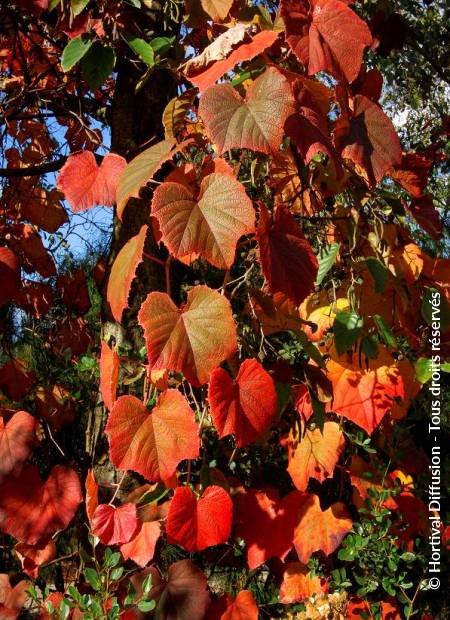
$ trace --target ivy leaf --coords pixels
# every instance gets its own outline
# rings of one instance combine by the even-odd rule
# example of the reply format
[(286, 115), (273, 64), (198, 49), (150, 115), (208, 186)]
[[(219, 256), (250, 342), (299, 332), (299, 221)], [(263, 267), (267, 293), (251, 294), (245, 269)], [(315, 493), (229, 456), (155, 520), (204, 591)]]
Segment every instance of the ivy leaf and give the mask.
[(337, 312), (333, 325), (333, 329), (335, 344), (338, 355), (340, 355), (352, 348), (361, 333), (364, 323), (363, 318), (354, 312)]
[(91, 47), (95, 39), (84, 34), (82, 34), (70, 40), (64, 49), (61, 60), (61, 66), (64, 72), (70, 71), (87, 53)]
[(330, 270), (334, 264), (340, 248), (340, 243), (333, 243), (321, 249), (318, 256), (318, 269), (317, 276), (315, 284), (319, 285), (322, 283), (325, 276)]
[(113, 71), (116, 60), (116, 55), (113, 48), (105, 46), (99, 42), (95, 42), (85, 55), (83, 56), (82, 65), (83, 74), (91, 89), (95, 91), (103, 84)]

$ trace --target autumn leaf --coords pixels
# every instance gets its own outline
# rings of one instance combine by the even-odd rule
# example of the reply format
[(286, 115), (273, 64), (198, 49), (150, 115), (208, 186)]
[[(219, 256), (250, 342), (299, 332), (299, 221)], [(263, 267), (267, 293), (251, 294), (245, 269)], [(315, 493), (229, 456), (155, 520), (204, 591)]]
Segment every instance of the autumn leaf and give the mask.
[(230, 84), (220, 84), (209, 87), (201, 97), (199, 108), (199, 114), (205, 124), (209, 138), (217, 147), (219, 155), (232, 148), (246, 148), (268, 154), (277, 151), (282, 141), (284, 122), (293, 111), (293, 95), (288, 81), (275, 67), (269, 67), (263, 74), (256, 79), (248, 89), (245, 101)]
[(231, 379), (228, 373), (220, 367), (214, 370), (210, 378), (208, 397), (211, 409), (211, 415), (215, 426), (221, 438), (231, 434), (235, 434), (237, 447), (242, 447), (254, 441), (267, 430), (274, 418), (277, 410), (277, 396), (273, 379), (256, 360), (245, 360), (241, 366), (235, 380)]
[(58, 189), (63, 192), (73, 211), (78, 212), (92, 208), (96, 205), (113, 206), (116, 200), (116, 189), (119, 178), (126, 165), (126, 160), (119, 155), (111, 153), (105, 156), (99, 167), (93, 153), (89, 151), (84, 151), (69, 156), (60, 172), (57, 182)]
[(195, 196), (191, 189), (179, 183), (165, 182), (156, 189), (152, 200), (151, 213), (158, 221), (163, 241), (173, 256), (180, 258), (191, 255), (204, 257), (212, 264), (221, 269), (230, 268), (234, 260), (237, 241), (243, 235), (254, 231), (255, 213), (251, 201), (246, 194), (243, 185), (229, 175), (214, 173), (203, 178), (198, 196)]
[[(50, 541), (42, 543), (38, 545), (28, 545), (23, 543), (19, 543), (14, 546), (14, 550), (21, 564), (23, 572), (33, 579), (37, 579), (39, 575), (39, 571), (41, 566), (46, 564), (55, 559), (57, 551), (55, 541), (51, 540)], [(1, 617), (1, 610), (0, 612), (0, 619)]]
[(279, 292), (283, 293), (298, 306), (308, 295), (313, 290), (318, 268), (318, 263), (310, 245), (303, 235), (295, 220), (288, 210), (281, 206), (276, 207), (273, 222), (265, 205), (260, 205), (260, 218), (257, 230), (257, 236), (263, 273), (267, 279), (270, 292), (274, 293)]
[(192, 490), (188, 487), (178, 487), (171, 502), (167, 517), (166, 532), (169, 544), (178, 544), (190, 552), (201, 551), (209, 547), (225, 543), (230, 536), (232, 523), (233, 505), (230, 496), (223, 488), (214, 485), (207, 488), (198, 500)]
[(370, 45), (372, 38), (370, 31), (366, 23), (353, 11), (345, 3), (338, 0), (313, 0), (309, 3), (305, 0), (281, 0), (281, 12), (286, 28), (286, 39), (291, 49), (305, 66), (309, 76), (324, 70), (339, 80), (343, 77), (350, 83), (357, 77), (362, 63), (364, 48)]
[(121, 545), (120, 550), (125, 561), (131, 559), (138, 565), (143, 568), (152, 560), (154, 555), (156, 546), (161, 534), (161, 524), (157, 521), (147, 521), (139, 524), (137, 530), (129, 542)]
[(24, 543), (33, 545), (57, 532), (66, 528), (74, 516), (82, 497), (80, 482), (78, 476), (74, 470), (60, 465), (53, 467), (47, 480), (42, 483), (37, 467), (33, 465), (26, 465), (22, 470), (20, 476), (16, 478), (10, 477), (0, 485), (0, 530)]
[(95, 479), (94, 473), (92, 469), (89, 469), (86, 477), (85, 484), (85, 499), (86, 513), (88, 517), (89, 521), (92, 521), (93, 516), (96, 509), (98, 505), (98, 485)]
[(343, 538), (352, 529), (352, 520), (343, 502), (337, 502), (322, 512), (318, 496), (310, 495), (300, 507), (297, 516), (297, 523), (295, 529), (293, 541), (300, 561), (306, 565), (313, 552), (321, 551), (326, 555), (333, 553), (339, 546)]
[(236, 333), (230, 305), (226, 298), (206, 286), (196, 286), (188, 292), (186, 304), (178, 309), (166, 293), (151, 292), (142, 305), (138, 315), (139, 322), (144, 330), (150, 367), (154, 370), (165, 369), (182, 372), (192, 385), (201, 385), (207, 382), (210, 374), (218, 365), (236, 350)]
[(133, 396), (121, 396), (115, 402), (109, 416), (106, 429), (110, 444), (110, 457), (115, 466), (120, 469), (136, 471), (150, 481), (168, 480), (174, 475), (177, 466), (182, 460), (197, 458), (199, 451), (198, 429), (193, 412), (186, 400), (177, 390), (169, 389), (162, 393), (153, 409), (149, 411), (140, 400)]
[(21, 465), (28, 459), (36, 442), (36, 420), (28, 413), (24, 411), (18, 411), (5, 423), (3, 417), (0, 417), (0, 483), (8, 476), (19, 470)]
[(129, 542), (137, 530), (139, 523), (136, 513), (136, 506), (132, 503), (127, 503), (117, 507), (110, 504), (99, 504), (95, 510), (92, 518), (91, 525), (93, 534), (98, 537), (103, 544), (108, 545), (112, 545)]
[(326, 420), (322, 431), (318, 428), (311, 430), (307, 429), (301, 439), (291, 430), (288, 442), (288, 448), (289, 458), (288, 471), (297, 489), (304, 492), (308, 485), (309, 479), (313, 478), (321, 482), (333, 475), (334, 469), (345, 446), (344, 436), (337, 423)]
[(299, 562), (291, 562), (287, 564), (283, 574), (283, 580), (280, 587), (280, 602), (289, 605), (298, 603), (317, 594), (327, 592), (327, 584), (325, 580), (318, 576), (312, 576), (307, 566)]
[(235, 509), (236, 535), (244, 539), (247, 549), (247, 561), (249, 568), (253, 570), (273, 557), (284, 559), (292, 547), (295, 527), (298, 521), (297, 517), (299, 509), (309, 496), (294, 490), (281, 500), (276, 489), (268, 489), (264, 491), (258, 491), (254, 489), (248, 489), (245, 493), (239, 494), (235, 497)]
[(137, 268), (143, 258), (144, 246), (147, 234), (148, 227), (144, 224), (141, 228), (138, 234), (128, 240), (118, 253), (111, 268), (107, 289), (107, 299), (110, 305), (113, 316), (119, 322), (121, 321), (123, 312), (128, 305), (128, 299)]
[(13, 620), (19, 616), (19, 612), (25, 605), (29, 598), (28, 590), (30, 586), (29, 581), (23, 580), (19, 581), (14, 587), (10, 584), (10, 579), (7, 574), (1, 573), (0, 576), (0, 618), (3, 620)]
[(0, 306), (10, 301), (19, 297), (21, 285), (20, 276), (20, 264), (17, 256), (13, 251), (6, 247), (0, 247), (0, 278), (2, 285), (0, 293)]
[(110, 411), (116, 399), (116, 394), (119, 372), (120, 359), (115, 350), (109, 347), (105, 341), (102, 341), (99, 367), (100, 375), (100, 390), (105, 406)]
[(258, 620), (259, 614), (259, 610), (253, 595), (249, 590), (241, 590), (234, 600), (228, 593), (213, 601), (208, 610), (205, 620)]

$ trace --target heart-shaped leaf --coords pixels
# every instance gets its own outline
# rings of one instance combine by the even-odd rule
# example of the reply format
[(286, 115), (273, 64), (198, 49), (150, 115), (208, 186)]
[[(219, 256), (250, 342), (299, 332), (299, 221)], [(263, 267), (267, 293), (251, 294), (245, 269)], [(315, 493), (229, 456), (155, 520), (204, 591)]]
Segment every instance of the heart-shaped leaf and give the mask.
[(148, 521), (142, 523), (137, 531), (129, 542), (121, 545), (120, 550), (125, 561), (131, 559), (142, 568), (146, 566), (153, 558), (157, 541), (159, 540), (161, 533), (161, 524), (157, 521)]
[(235, 434), (237, 447), (243, 447), (250, 443), (267, 430), (273, 420), (277, 410), (277, 396), (274, 383), (271, 377), (256, 360), (244, 360), (234, 381), (227, 372), (221, 368), (214, 370), (210, 378), (208, 398), (210, 403), (212, 419), (220, 437), (224, 437), (230, 434)]
[(233, 506), (232, 501), (228, 493), (221, 487), (214, 486), (208, 486), (198, 501), (190, 487), (178, 487), (171, 502), (167, 518), (166, 531), (169, 543), (180, 545), (190, 552), (199, 551), (226, 542), (230, 535), (232, 522)]
[(199, 452), (198, 428), (192, 410), (184, 397), (177, 390), (171, 389), (162, 393), (152, 411), (148, 410), (140, 400), (133, 396), (121, 396), (114, 404), (108, 419), (106, 430), (110, 443), (110, 458), (115, 466), (124, 470), (130, 469), (139, 473), (150, 481), (169, 480), (173, 475), (179, 462), (185, 459), (195, 459)]
[(290, 84), (280, 71), (273, 67), (268, 67), (264, 73), (255, 80), (248, 90), (245, 101), (235, 89), (229, 84), (221, 84), (212, 86), (205, 91), (201, 98), (199, 109), (199, 114), (205, 124), (208, 135), (211, 141), (217, 146), (219, 154), (232, 148), (247, 148), (268, 154), (277, 151), (282, 141), (284, 132), (283, 125), (288, 116), (294, 112), (294, 102)]
[(179, 183), (167, 182), (159, 186), (154, 193), (152, 202), (151, 213), (158, 221), (163, 241), (174, 257), (180, 258), (192, 255), (200, 255), (219, 268), (230, 268), (234, 260), (236, 245), (240, 237), (254, 231), (255, 213), (251, 201), (246, 194), (243, 185), (229, 175), (213, 173), (203, 179), (198, 197), (195, 197), (193, 191), (188, 187)]
[(91, 524), (93, 534), (98, 537), (103, 544), (110, 545), (126, 543), (132, 538), (138, 527), (139, 522), (136, 515), (136, 506), (132, 503), (127, 503), (118, 507), (108, 504), (99, 504), (94, 513)]
[(36, 420), (31, 415), (24, 411), (17, 411), (6, 424), (1, 416), (0, 419), (0, 482), (7, 476), (11, 474), (16, 468), (27, 460), (31, 453), (36, 440)]
[(144, 328), (149, 364), (152, 369), (166, 369), (182, 372), (193, 385), (201, 385), (207, 382), (210, 374), (219, 364), (233, 353), (237, 347), (235, 326), (230, 305), (226, 298), (206, 286), (196, 286), (188, 292), (186, 304), (179, 310), (167, 294), (156, 292), (150, 293), (142, 305), (138, 317), (139, 323)]

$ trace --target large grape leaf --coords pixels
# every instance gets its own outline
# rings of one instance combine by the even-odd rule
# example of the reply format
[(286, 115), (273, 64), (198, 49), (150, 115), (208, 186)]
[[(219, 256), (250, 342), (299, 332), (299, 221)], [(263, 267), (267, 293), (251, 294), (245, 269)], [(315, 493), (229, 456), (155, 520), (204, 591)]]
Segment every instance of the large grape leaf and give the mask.
[(152, 369), (166, 369), (182, 372), (193, 385), (201, 385), (207, 382), (210, 374), (219, 364), (233, 353), (237, 348), (236, 331), (230, 304), (226, 298), (204, 285), (195, 287), (188, 292), (186, 304), (182, 308), (178, 308), (166, 293), (151, 292), (142, 305), (138, 317), (139, 323), (144, 328), (149, 364)]
[(200, 255), (219, 268), (230, 268), (234, 260), (236, 245), (240, 237), (254, 231), (255, 212), (242, 184), (227, 174), (213, 173), (203, 178), (198, 196), (188, 187), (179, 183), (165, 182), (155, 190), (150, 213), (157, 219), (162, 236), (162, 240), (175, 258), (182, 258), (191, 255)]
[(312, 576), (307, 566), (299, 562), (291, 562), (287, 564), (283, 574), (283, 580), (280, 587), (280, 602), (289, 605), (301, 602), (303, 600), (327, 591), (327, 584), (325, 580), (318, 576)]
[(357, 95), (354, 100), (353, 112), (349, 120), (342, 116), (338, 121), (335, 132), (335, 142), (343, 157), (351, 160), (366, 171), (370, 183), (374, 185), (380, 181), (387, 172), (402, 162), (402, 151), (399, 138), (392, 122), (378, 105), (362, 95)]
[(266, 489), (266, 491), (258, 491), (250, 488), (247, 492), (235, 496), (235, 511), (236, 535), (244, 539), (247, 549), (247, 561), (250, 569), (256, 568), (272, 557), (277, 557), (283, 560), (291, 549), (293, 544), (294, 529), (297, 523), (297, 516), (299, 509), (308, 495), (295, 490), (280, 500), (278, 493), (275, 489)]
[(336, 422), (326, 421), (322, 431), (317, 427), (313, 430), (306, 429), (304, 436), (300, 439), (292, 430), (288, 441), (288, 450), (289, 458), (288, 471), (296, 487), (301, 491), (305, 491), (310, 478), (315, 478), (320, 482), (332, 476), (337, 462), (345, 446), (345, 440), (342, 432)]
[(324, 70), (338, 79), (343, 76), (350, 83), (357, 77), (363, 60), (363, 51), (372, 41), (370, 30), (365, 22), (343, 2), (336, 0), (281, 0), (281, 14), (285, 24), (287, 41), (292, 50), (307, 69), (309, 76)]
[(210, 378), (208, 397), (210, 405), (212, 418), (220, 437), (235, 434), (237, 447), (243, 447), (252, 442), (268, 429), (276, 414), (277, 408), (277, 396), (274, 383), (272, 378), (257, 361), (252, 359), (243, 362), (234, 381), (227, 372), (221, 368), (215, 369)]
[(162, 393), (153, 409), (149, 411), (140, 400), (133, 396), (121, 396), (114, 404), (109, 416), (106, 429), (110, 444), (110, 458), (117, 468), (125, 470), (130, 469), (139, 473), (150, 481), (169, 480), (175, 472), (177, 466), (182, 460), (197, 458), (199, 451), (198, 429), (192, 410), (184, 397), (176, 389), (169, 389)]
[(165, 162), (172, 158), (176, 151), (174, 148), (176, 143), (175, 138), (161, 141), (145, 150), (136, 157), (126, 166), (121, 175), (117, 187), (117, 216), (122, 219), (126, 204), (131, 197), (139, 197), (139, 191), (154, 175)]
[(132, 283), (134, 279), (138, 265), (142, 261), (144, 248), (148, 227), (144, 224), (137, 235), (128, 240), (118, 253), (111, 268), (107, 289), (107, 299), (110, 305), (113, 316), (119, 322), (121, 321), (123, 312), (128, 305), (128, 299)]
[(111, 153), (105, 156), (99, 167), (93, 153), (89, 151), (83, 151), (69, 156), (60, 172), (57, 182), (58, 189), (63, 192), (73, 211), (77, 212), (91, 208), (96, 205), (113, 206), (116, 200), (116, 189), (119, 178), (126, 165), (126, 160), (119, 155)]
[(207, 487), (198, 501), (190, 487), (178, 487), (171, 502), (167, 517), (166, 532), (169, 544), (178, 544), (190, 552), (200, 551), (212, 546), (225, 543), (230, 536), (232, 523), (233, 505), (230, 495), (221, 487), (213, 485)]
[(252, 37), (248, 34), (251, 27), (246, 24), (238, 24), (216, 38), (210, 45), (206, 47), (200, 55), (186, 62), (182, 69), (186, 77), (201, 91), (205, 90), (238, 64), (252, 59), (272, 45), (278, 37), (278, 32), (267, 30), (258, 33)]
[(109, 347), (105, 341), (102, 341), (99, 367), (100, 373), (100, 390), (105, 407), (110, 411), (116, 399), (116, 393), (119, 374), (119, 369), (120, 359), (115, 350)]
[[(185, 559), (171, 564), (167, 572), (167, 576), (164, 580), (157, 568), (146, 569), (147, 574), (151, 574), (153, 587), (148, 594), (148, 598), (158, 601), (154, 614), (155, 620), (204, 620), (206, 612), (210, 602), (207, 579), (203, 572), (189, 560)], [(135, 581), (137, 576), (133, 576), (132, 581), (136, 587)], [(139, 593), (139, 586), (135, 589)]]
[(281, 205), (276, 208), (273, 221), (266, 207), (261, 204), (260, 213), (260, 218), (257, 230), (257, 234), (262, 270), (268, 281), (270, 292), (274, 293), (279, 292), (283, 293), (298, 306), (313, 289), (318, 269), (318, 262), (310, 245), (303, 235), (294, 218), (288, 210)]
[(118, 507), (110, 504), (99, 504), (94, 512), (91, 523), (93, 534), (98, 537), (103, 544), (107, 545), (111, 545), (129, 542), (137, 530), (139, 523), (136, 513), (136, 506), (132, 503), (126, 503)]
[(0, 487), (0, 530), (16, 538), (22, 542), (33, 545), (51, 536), (57, 531), (65, 529), (72, 519), (82, 499), (82, 493), (79, 479), (77, 473), (73, 469), (59, 465), (54, 467), (46, 481), (42, 483), (37, 466), (32, 465), (26, 465), (18, 478), (9, 477)]
[(0, 482), (7, 476), (14, 472), (16, 468), (26, 461), (30, 455), (36, 440), (36, 420), (31, 415), (24, 411), (17, 411), (5, 425), (3, 417), (0, 417)]
[(230, 84), (220, 84), (209, 87), (201, 97), (199, 108), (199, 114), (205, 124), (209, 139), (217, 146), (219, 154), (232, 148), (247, 148), (268, 154), (277, 151), (282, 141), (284, 132), (283, 126), (285, 121), (294, 111), (294, 103), (292, 91), (289, 82), (283, 74), (274, 67), (269, 67), (263, 74), (256, 79), (248, 89), (245, 101), (240, 95)]
[(328, 556), (335, 551), (344, 537), (352, 529), (352, 521), (344, 504), (340, 502), (333, 504), (327, 510), (322, 511), (318, 495), (310, 495), (299, 509), (294, 535), (294, 545), (300, 561), (306, 565), (313, 552), (321, 550)]

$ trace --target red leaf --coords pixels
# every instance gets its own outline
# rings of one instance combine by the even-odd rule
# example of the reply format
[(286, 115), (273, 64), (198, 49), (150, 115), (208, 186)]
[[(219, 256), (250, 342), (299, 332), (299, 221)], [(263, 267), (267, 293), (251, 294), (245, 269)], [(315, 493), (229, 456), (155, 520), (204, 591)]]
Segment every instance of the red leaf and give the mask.
[(266, 207), (261, 203), (260, 216), (257, 233), (262, 270), (268, 281), (270, 293), (282, 292), (298, 306), (308, 295), (313, 290), (318, 268), (318, 262), (309, 243), (304, 237), (294, 218), (287, 209), (282, 206), (276, 207), (273, 223)]
[(207, 382), (210, 374), (220, 363), (231, 355), (237, 348), (235, 325), (229, 301), (217, 292), (205, 286), (197, 286), (188, 291), (186, 304), (179, 310), (167, 294), (158, 292), (150, 293), (142, 305), (138, 315), (139, 324), (144, 328), (149, 364), (152, 370), (165, 369), (182, 372), (190, 383), (197, 386)]
[(95, 155), (89, 151), (84, 151), (69, 156), (58, 177), (57, 186), (64, 194), (74, 212), (90, 209), (96, 205), (113, 206), (116, 201), (116, 189), (119, 177), (126, 165), (126, 160), (119, 155), (110, 153), (104, 157), (99, 167), (96, 161)]
[(14, 228), (14, 234), (10, 244), (15, 252), (21, 256), (22, 266), (27, 273), (37, 272), (44, 277), (51, 277), (56, 275), (56, 267), (53, 259), (45, 248), (39, 235), (30, 225), (21, 225)]
[(107, 287), (107, 299), (110, 305), (113, 316), (120, 323), (124, 309), (128, 307), (128, 298), (138, 265), (142, 262), (144, 248), (148, 227), (144, 224), (137, 235), (128, 240), (118, 253), (112, 266)]
[(439, 212), (434, 206), (432, 196), (429, 194), (425, 194), (419, 198), (413, 199), (409, 205), (406, 205), (411, 214), (416, 221), (432, 238), (437, 240), (440, 239), (443, 233), (443, 224)]
[[(168, 570), (167, 579), (163, 579), (156, 567), (145, 571), (143, 577), (151, 573), (153, 586), (148, 595), (149, 599), (157, 599), (157, 606), (154, 613), (156, 618), (167, 620), (203, 620), (210, 601), (207, 579), (203, 572), (189, 560), (183, 560), (172, 563)], [(139, 588), (132, 577), (132, 581), (135, 585), (137, 593), (139, 594)]]
[(18, 411), (13, 415), (9, 421), (5, 424), (3, 418), (0, 416), (0, 483), (7, 476), (14, 472), (16, 468), (26, 461), (30, 455), (36, 440), (36, 421), (31, 415), (24, 411)]
[(259, 614), (257, 605), (251, 592), (246, 590), (241, 590), (234, 600), (228, 593), (213, 601), (208, 610), (205, 620), (258, 620)]
[(271, 377), (256, 360), (245, 360), (242, 364), (236, 379), (232, 380), (227, 372), (221, 368), (214, 370), (210, 378), (208, 397), (214, 424), (221, 438), (231, 434), (236, 434), (236, 445), (241, 448), (254, 441), (267, 430), (273, 420), (277, 410), (277, 396), (274, 383)]
[(321, 482), (328, 478), (333, 476), (334, 469), (345, 446), (345, 440), (342, 432), (336, 422), (326, 421), (322, 431), (318, 428), (311, 430), (307, 429), (301, 440), (291, 432), (288, 443), (289, 455), (288, 471), (297, 489), (304, 492), (308, 485), (309, 479), (313, 478)]
[(166, 532), (169, 544), (177, 544), (191, 552), (204, 550), (209, 547), (225, 543), (230, 536), (232, 521), (233, 505), (229, 494), (221, 487), (212, 485), (207, 487), (198, 501), (190, 487), (178, 487), (171, 502), (167, 518)]
[(24, 606), (28, 599), (27, 591), (30, 586), (29, 581), (22, 580), (12, 587), (9, 581), (9, 576), (6, 574), (0, 574), (0, 620), (6, 620), (18, 618), (20, 609)]
[(72, 274), (60, 275), (57, 279), (56, 285), (59, 292), (66, 307), (74, 311), (77, 315), (81, 316), (87, 313), (91, 305), (85, 272), (81, 268)]
[(414, 198), (419, 199), (424, 193), (427, 186), (429, 173), (433, 164), (432, 160), (426, 158), (414, 152), (403, 153), (402, 160), (389, 175), (396, 181)]
[(171, 389), (162, 393), (151, 412), (135, 396), (122, 396), (115, 402), (108, 419), (106, 430), (110, 443), (110, 457), (115, 466), (121, 469), (130, 469), (139, 473), (151, 481), (168, 480), (173, 476), (181, 460), (197, 458), (199, 453), (198, 427), (195, 421), (193, 412), (186, 400), (177, 390)]
[(48, 313), (54, 302), (53, 292), (50, 285), (29, 280), (22, 280), (22, 287), (17, 302), (24, 310), (39, 319)]
[(22, 566), (22, 569), (30, 578), (37, 579), (39, 575), (39, 570), (41, 566), (53, 560), (56, 556), (56, 546), (55, 541), (51, 540), (41, 545), (29, 545), (22, 543), (15, 545), (14, 550), (18, 556)]
[(132, 503), (127, 503), (118, 507), (108, 504), (99, 504), (94, 512), (91, 525), (93, 534), (98, 537), (103, 544), (108, 545), (127, 543), (132, 538), (136, 531), (139, 523), (136, 514), (136, 506)]
[(11, 401), (21, 401), (29, 393), (36, 383), (36, 377), (34, 372), (28, 372), (25, 362), (22, 360), (16, 358), (3, 365), (0, 369), (0, 388)]
[(207, 47), (203, 50), (202, 54), (187, 61), (182, 68), (185, 76), (201, 91), (205, 90), (225, 74), (232, 70), (236, 65), (254, 58), (272, 45), (278, 37), (278, 32), (267, 30), (258, 33), (250, 38), (248, 25), (238, 24), (224, 32)]
[(339, 80), (343, 75), (349, 84), (357, 77), (362, 63), (364, 48), (371, 44), (372, 38), (370, 31), (366, 23), (343, 2), (336, 0), (312, 0), (308, 2), (304, 0), (281, 0), (281, 12), (286, 28), (286, 39), (289, 45), (298, 58), (306, 66), (309, 76), (324, 70)]
[(10, 478), (0, 486), (0, 529), (22, 542), (33, 545), (66, 528), (74, 516), (82, 497), (80, 482), (78, 476), (74, 470), (60, 465), (53, 467), (47, 480), (42, 484), (37, 467), (33, 465), (26, 465), (18, 478)]
[(295, 491), (280, 500), (277, 490), (269, 489), (265, 492), (250, 489), (244, 494), (237, 495), (235, 499), (236, 523), (236, 534), (245, 540), (247, 548), (247, 560), (249, 568), (253, 570), (268, 560), (272, 557), (277, 557), (283, 560), (292, 547), (293, 543), (294, 530), (298, 520), (297, 515), (300, 507), (309, 495)]
[(111, 410), (116, 399), (116, 392), (119, 374), (119, 369), (120, 359), (115, 350), (110, 348), (106, 342), (102, 340), (101, 348), (100, 365), (99, 363), (100, 373), (100, 390), (105, 407), (109, 410)]
[(221, 269), (230, 268), (234, 260), (237, 241), (243, 235), (254, 231), (255, 212), (242, 184), (229, 175), (214, 173), (205, 177), (202, 181), (198, 198), (191, 189), (179, 183), (165, 182), (155, 190), (151, 208), (152, 214), (158, 221), (163, 241), (173, 256), (180, 258), (191, 255), (204, 257), (212, 264)]
[(352, 521), (344, 504), (340, 502), (334, 504), (322, 512), (318, 496), (310, 495), (300, 508), (297, 517), (297, 523), (294, 534), (294, 543), (299, 559), (305, 565), (315, 551), (322, 551), (328, 556), (337, 549), (344, 537), (352, 529)]
[(121, 545), (120, 550), (125, 561), (131, 559), (142, 568), (146, 566), (153, 558), (156, 546), (161, 534), (161, 524), (157, 521), (150, 521), (141, 523), (140, 527), (129, 542)]
[(325, 580), (317, 576), (312, 577), (307, 567), (299, 562), (292, 562), (287, 564), (283, 576), (283, 580), (280, 587), (280, 602), (284, 604), (294, 604), (321, 593), (327, 592), (327, 584)]
[(85, 484), (85, 496), (86, 511), (89, 521), (91, 521), (94, 513), (98, 505), (98, 485), (95, 479), (93, 470), (89, 469), (86, 477)]
[(247, 148), (268, 154), (278, 150), (283, 138), (283, 128), (285, 120), (294, 110), (294, 102), (291, 88), (287, 79), (274, 67), (270, 67), (255, 80), (249, 88), (244, 101), (238, 92), (229, 84), (221, 84), (212, 86), (205, 91), (201, 98), (199, 108), (199, 114), (205, 124), (209, 139), (217, 146), (219, 155), (232, 148)]
[(0, 247), (0, 280), (2, 284), (0, 291), (0, 306), (13, 300), (19, 297), (21, 284), (20, 279), (20, 265), (17, 257), (11, 249), (4, 247)]
[(335, 132), (335, 141), (343, 157), (351, 160), (366, 171), (370, 183), (374, 185), (380, 181), (386, 173), (401, 162), (402, 156), (402, 151), (399, 138), (391, 120), (386, 115), (378, 105), (361, 95), (357, 95), (354, 100), (354, 109), (350, 122), (342, 116), (338, 121)]

